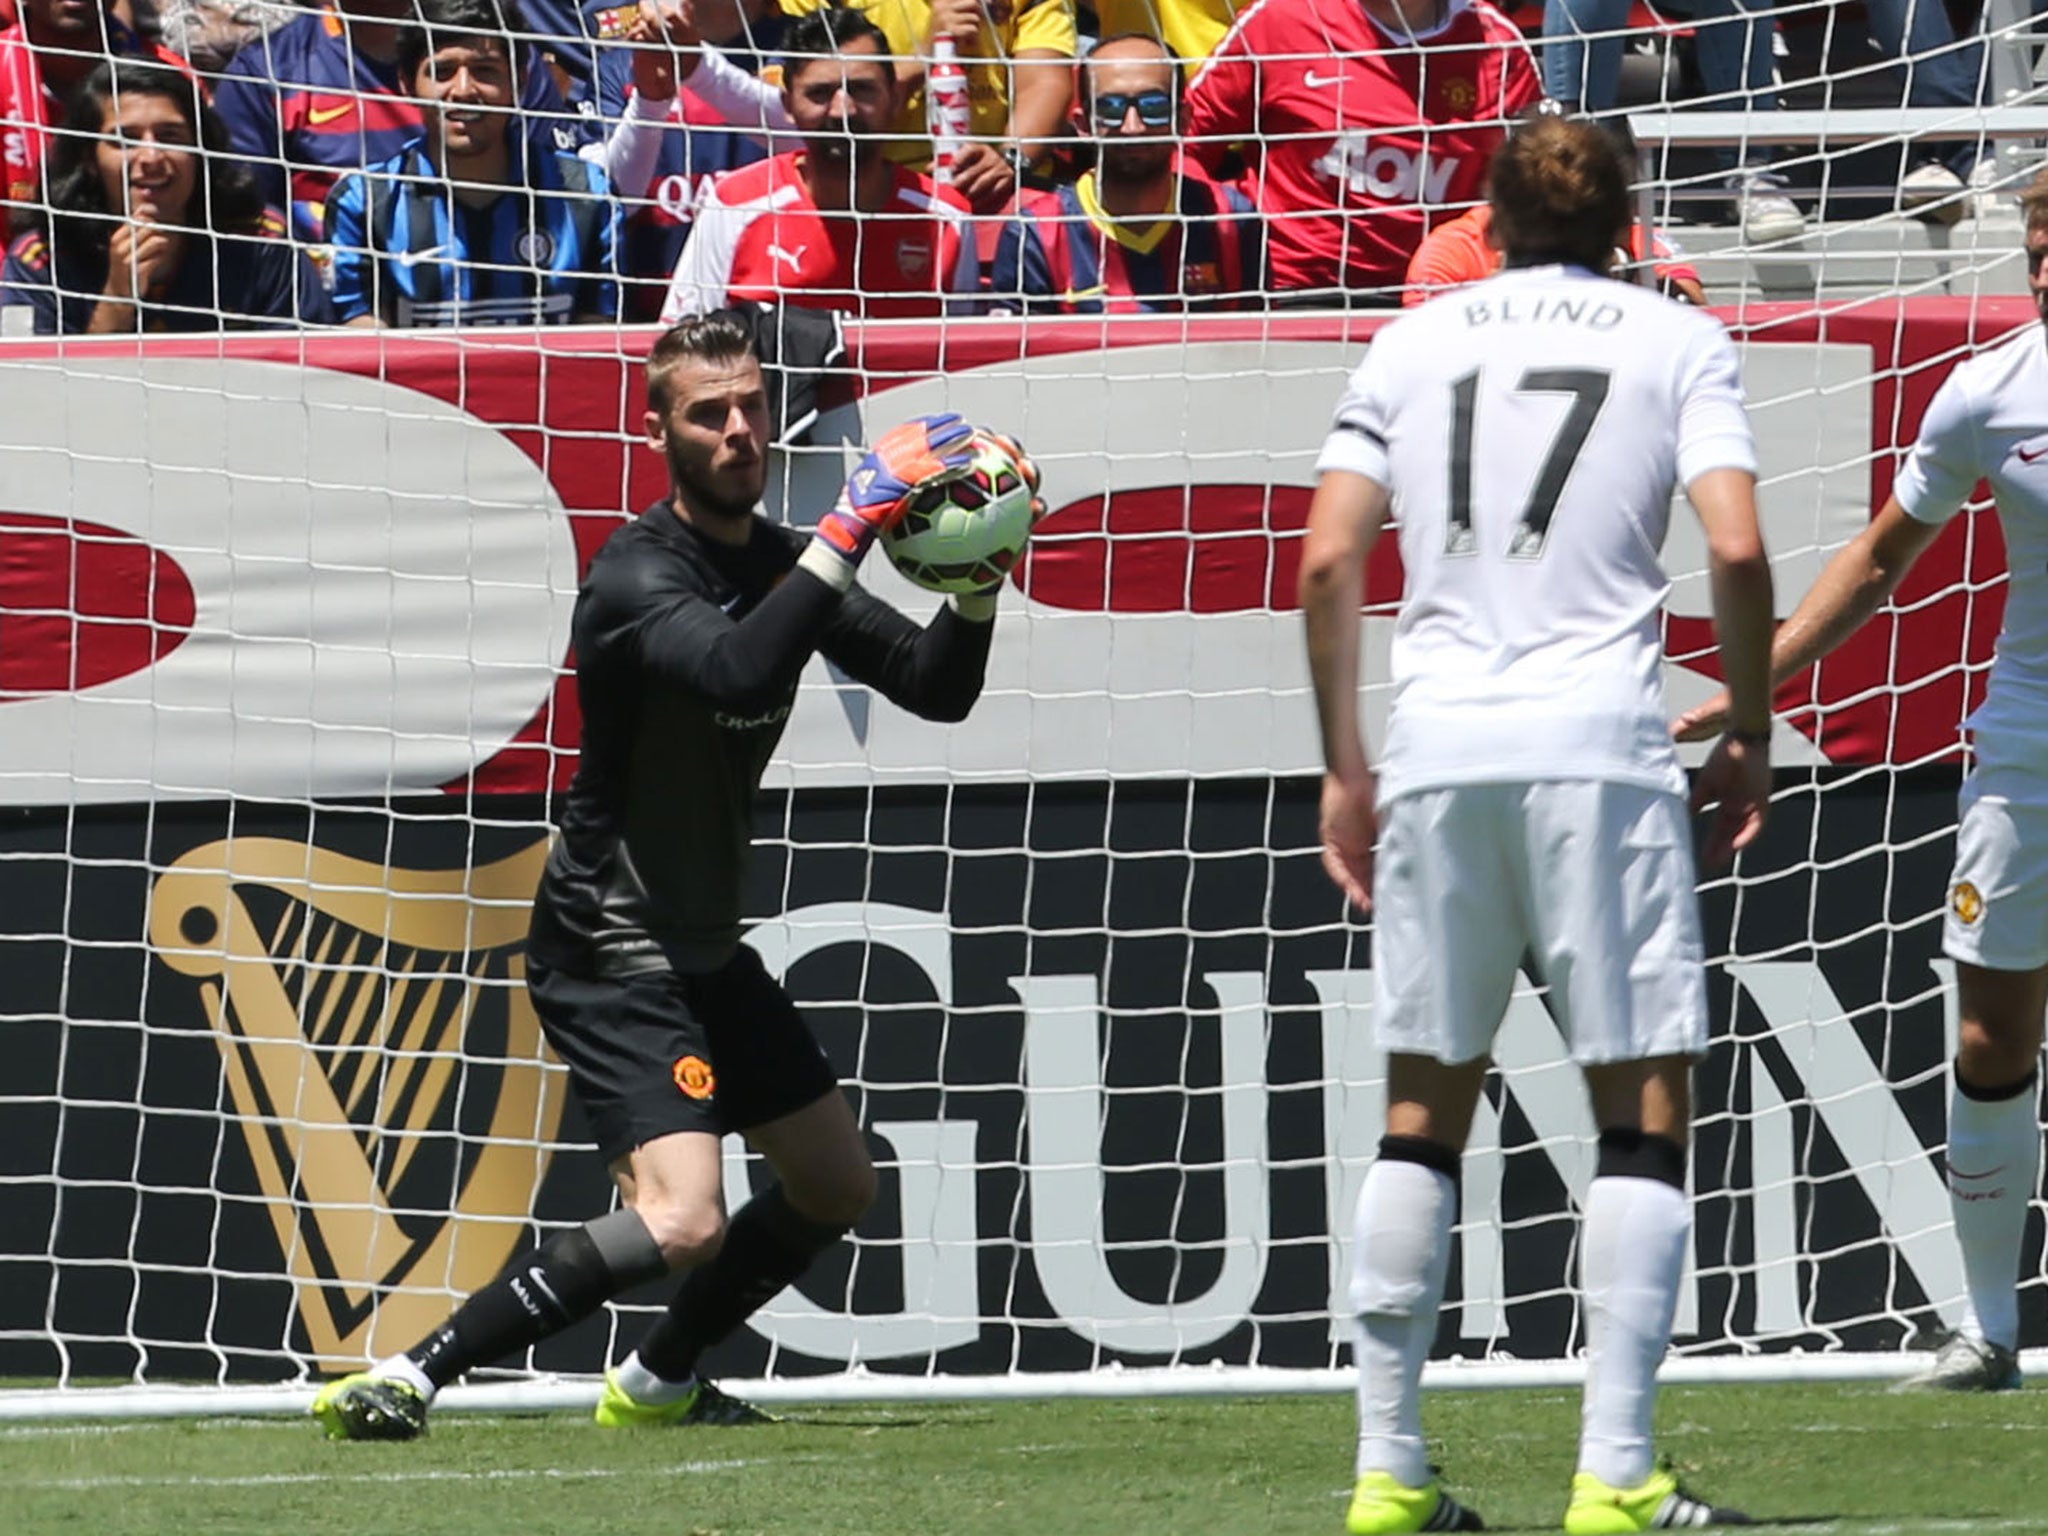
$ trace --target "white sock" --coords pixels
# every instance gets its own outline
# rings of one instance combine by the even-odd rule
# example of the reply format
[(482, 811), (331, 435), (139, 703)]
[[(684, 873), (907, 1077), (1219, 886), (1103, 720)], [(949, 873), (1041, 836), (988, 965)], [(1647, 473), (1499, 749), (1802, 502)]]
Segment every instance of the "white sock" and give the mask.
[(1359, 1374), (1357, 1393), (1359, 1424), (1357, 1472), (1386, 1471), (1410, 1489), (1428, 1485), (1430, 1478), (1420, 1419), (1420, 1374), (1435, 1335), (1448, 1264), (1456, 1197), (1454, 1181), (1442, 1173), (1414, 1162), (1380, 1159), (1368, 1170), (1357, 1202), (1351, 1305), (1354, 1316), (1354, 1346)]
[(694, 1372), (680, 1382), (668, 1382), (647, 1368), (636, 1351), (627, 1356), (612, 1372), (618, 1386), (637, 1403), (653, 1406), (680, 1400), (694, 1387), (696, 1379)]
[(1970, 1098), (1953, 1085), (1949, 1113), (1948, 1166), (1953, 1222), (1963, 1261), (1968, 1302), (1961, 1330), (1971, 1338), (2015, 1349), (2019, 1336), (2018, 1271), (2029, 1205), (2037, 1182), (2042, 1136), (2035, 1083), (2031, 1079), (2025, 1089), (2011, 1097), (1989, 1101)]
[(375, 1377), (402, 1381), (414, 1387), (426, 1402), (431, 1403), (438, 1389), (429, 1377), (406, 1355), (401, 1353), (373, 1364), (368, 1373)]
[(1578, 1468), (1618, 1489), (1640, 1485), (1654, 1470), (1652, 1438), (1657, 1370), (1668, 1347), (1690, 1228), (1690, 1207), (1685, 1193), (1660, 1179), (1595, 1177), (1588, 1192), (1583, 1227), (1582, 1285), (1585, 1305), (1588, 1361)]

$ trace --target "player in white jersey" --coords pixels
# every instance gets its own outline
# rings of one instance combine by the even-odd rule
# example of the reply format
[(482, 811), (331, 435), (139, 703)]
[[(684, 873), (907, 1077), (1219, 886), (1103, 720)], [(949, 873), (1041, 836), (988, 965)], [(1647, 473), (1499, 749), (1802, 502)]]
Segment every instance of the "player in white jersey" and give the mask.
[[(1976, 762), (1961, 791), (1957, 847), (1944, 920), (1943, 951), (1957, 962), (1960, 1028), (1949, 1106), (1947, 1172), (1968, 1297), (1963, 1319), (1928, 1369), (1901, 1385), (1965, 1391), (2005, 1390), (2020, 1387), (2018, 1273), (2030, 1202), (2037, 1185), (2042, 1133), (2037, 1087), (2048, 986), (2048, 346), (2040, 329), (2032, 328), (1958, 365), (1935, 394), (1886, 503), (1865, 530), (1835, 555), (1776, 638), (1771, 661), (1774, 682), (1791, 678), (1840, 644), (1880, 607), (1982, 479), (1992, 487), (2006, 543), (2010, 576), (2003, 622), (1984, 703), (1969, 719)], [(2030, 289), (2045, 325), (2048, 310), (2048, 171), (2037, 176), (2022, 200)], [(1716, 699), (1678, 718), (1680, 739), (1694, 739), (1719, 729), (1726, 700)]]
[[(1732, 345), (1712, 317), (1602, 276), (1629, 217), (1628, 167), (1600, 128), (1544, 116), (1518, 131), (1492, 164), (1487, 192), (1506, 271), (1424, 306), (1379, 331), (1337, 410), (1310, 516), (1300, 584), (1327, 765), (1321, 813), (1324, 866), (1353, 902), (1374, 912), (1375, 1031), (1388, 1054), (1387, 1131), (1360, 1193), (1351, 1291), (1360, 1428), (1351, 1533), (1480, 1529), (1431, 1473), (1421, 1432), (1418, 1385), (1445, 1287), (1460, 1157), (1516, 971), (1525, 952), (1585, 1076), (1600, 1134), (1581, 1247), (1588, 1349), (1583, 1435), (1564, 1528), (1580, 1535), (1749, 1522), (1691, 1496), (1654, 1459), (1651, 1436), (1656, 1367), (1667, 1347), (1691, 1225), (1685, 1182), (1690, 1066), (1709, 1040), (1685, 782), (1665, 723), (1659, 617), (1668, 584), (1659, 563), (1674, 484), (1683, 484), (1704, 526), (1716, 617), (1737, 725), (1702, 768), (1694, 800), (1719, 802), (1708, 857), (1723, 860), (1761, 830), (1768, 796), (1770, 581), (1755, 511), (1755, 458)], [(1362, 744), (1357, 705), (1360, 595), (1367, 552), (1391, 516), (1407, 578), (1392, 650), (1394, 703), (1377, 777)]]

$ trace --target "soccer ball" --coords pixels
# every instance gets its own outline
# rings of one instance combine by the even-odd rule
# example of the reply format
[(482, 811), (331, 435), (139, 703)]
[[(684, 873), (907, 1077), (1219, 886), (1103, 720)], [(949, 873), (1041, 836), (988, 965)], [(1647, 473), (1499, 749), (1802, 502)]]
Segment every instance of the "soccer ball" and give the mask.
[(954, 594), (971, 592), (1001, 583), (1023, 551), (1039, 512), (1035, 492), (1010, 450), (987, 431), (978, 428), (970, 443), (971, 465), (965, 477), (924, 485), (916, 491), (902, 519), (882, 534), (882, 543), (896, 569), (914, 584), (931, 591)]

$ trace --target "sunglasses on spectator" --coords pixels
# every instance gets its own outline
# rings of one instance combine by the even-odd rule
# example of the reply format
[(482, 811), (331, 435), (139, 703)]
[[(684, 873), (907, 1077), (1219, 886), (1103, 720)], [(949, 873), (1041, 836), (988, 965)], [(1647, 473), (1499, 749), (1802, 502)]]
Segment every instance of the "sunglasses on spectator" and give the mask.
[(1092, 115), (1098, 127), (1109, 128), (1120, 126), (1131, 108), (1135, 107), (1142, 125), (1155, 128), (1172, 126), (1175, 118), (1176, 104), (1173, 92), (1156, 89), (1133, 93), (1101, 93), (1094, 96), (1092, 103)]

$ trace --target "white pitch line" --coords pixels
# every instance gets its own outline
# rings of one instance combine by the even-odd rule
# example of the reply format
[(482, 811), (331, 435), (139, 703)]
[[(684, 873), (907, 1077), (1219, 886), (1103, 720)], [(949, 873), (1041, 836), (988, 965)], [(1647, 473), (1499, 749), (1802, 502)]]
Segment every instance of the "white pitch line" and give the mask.
[(2042, 1523), (2038, 1518), (1990, 1517), (1931, 1518), (1917, 1520), (1869, 1522), (1852, 1519), (1821, 1525), (1820, 1530), (1839, 1530), (1859, 1536), (1925, 1536), (1929, 1533), (1944, 1532), (2041, 1531)]
[[(162, 1420), (132, 1420), (128, 1421), (88, 1421), (65, 1423), (0, 1424), (0, 1441), (65, 1437), (97, 1437), (164, 1429)], [(182, 1428), (209, 1431), (231, 1430), (245, 1432), (286, 1428), (299, 1433), (300, 1426), (275, 1419), (250, 1417), (223, 1417), (186, 1420)], [(463, 1421), (451, 1418), (450, 1425)]]
[(559, 1481), (676, 1476), (744, 1469), (819, 1459), (807, 1457), (790, 1457), (688, 1462), (649, 1468), (524, 1468), (471, 1471), (448, 1469), (354, 1473), (319, 1473), (173, 1477), (111, 1476), (52, 1479), (12, 1479), (11, 1486), (18, 1488), (65, 1491), (146, 1488), (220, 1488), (331, 1484), (450, 1483), (518, 1481)]

